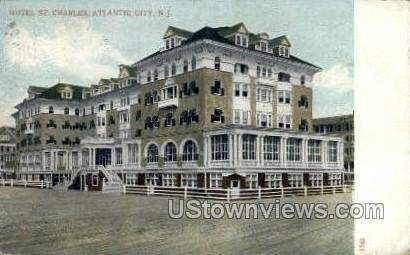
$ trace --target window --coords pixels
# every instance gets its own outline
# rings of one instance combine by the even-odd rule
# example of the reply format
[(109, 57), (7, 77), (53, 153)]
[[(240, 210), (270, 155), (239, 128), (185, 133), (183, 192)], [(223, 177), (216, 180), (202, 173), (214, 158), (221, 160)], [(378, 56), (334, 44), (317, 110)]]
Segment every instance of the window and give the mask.
[(246, 175), (246, 187), (249, 189), (256, 189), (258, 186), (258, 175), (256, 174), (250, 174)]
[(138, 175), (136, 174), (126, 174), (126, 184), (129, 185), (137, 185), (138, 183)]
[(120, 112), (119, 115), (120, 119), (120, 123), (128, 123), (129, 121), (129, 112), (127, 111), (122, 111), (124, 112)]
[(338, 154), (337, 142), (335, 141), (329, 141), (328, 144), (328, 162), (337, 162), (338, 158), (337, 154)]
[(247, 45), (247, 39), (244, 35), (242, 38), (242, 46), (246, 47)]
[(181, 186), (184, 187), (197, 187), (197, 175), (195, 174), (181, 174)]
[(290, 129), (292, 125), (292, 116), (290, 115), (281, 115), (279, 116), (278, 117), (278, 126), (279, 128), (283, 128)]
[(67, 115), (69, 114), (69, 108), (67, 107), (65, 108), (64, 109), (64, 114)]
[(214, 110), (214, 114), (211, 115), (211, 122), (214, 123), (224, 123), (224, 117), (223, 110), (219, 108), (217, 108)]
[(91, 114), (94, 114), (94, 106), (91, 106)]
[(323, 176), (321, 173), (309, 173), (309, 179), (311, 183), (311, 186), (318, 187), (322, 186)]
[(287, 157), (286, 157), (288, 161), (300, 161), (301, 159), (301, 139), (293, 138), (288, 138), (287, 140), (286, 151)]
[(214, 62), (214, 69), (216, 70), (220, 70), (220, 57), (215, 57)]
[(272, 127), (272, 113), (270, 112), (257, 112), (256, 118), (257, 126), (264, 127)]
[(264, 156), (264, 160), (271, 160), (278, 161), (280, 156), (280, 137), (267, 136), (265, 137), (264, 138), (263, 150)]
[(189, 140), (190, 141), (185, 142), (183, 149), (183, 153), (182, 158), (183, 161), (193, 161), (198, 160), (198, 154), (196, 145), (193, 141)]
[(175, 144), (171, 142), (170, 142), (166, 144), (164, 151), (164, 161), (166, 162), (170, 162), (177, 161), (177, 150)]
[(290, 104), (291, 102), (291, 92), (289, 91), (278, 91), (278, 103), (286, 104)]
[(241, 44), (241, 36), (240, 35), (236, 35), (236, 44), (239, 45)]
[(267, 88), (258, 88), (256, 93), (256, 101), (261, 102), (270, 103), (272, 99), (272, 90)]
[(290, 75), (286, 73), (282, 72), (279, 72), (278, 77), (278, 81), (286, 82), (290, 82)]
[(151, 71), (148, 71), (147, 74), (147, 82), (151, 82)]
[(261, 75), (261, 67), (259, 66), (258, 65), (256, 71), (257, 77), (260, 77)]
[(177, 183), (177, 175), (175, 174), (164, 173), (163, 175), (162, 173), (162, 186), (175, 187)]
[(240, 84), (235, 84), (235, 91), (234, 89), (235, 96), (239, 97), (240, 95)]
[(194, 55), (191, 60), (191, 70), (195, 70), (196, 68), (196, 58)]
[(303, 185), (303, 175), (301, 174), (289, 174), (288, 177), (288, 183), (290, 187), (302, 187)]
[(224, 88), (223, 88), (220, 80), (216, 80), (215, 79), (213, 87), (212, 85), (211, 88), (211, 94), (223, 96), (224, 94)]
[(308, 161), (311, 162), (321, 162), (321, 141), (319, 140), (308, 140)]
[(210, 173), (210, 188), (222, 188), (222, 174), (220, 173)]
[(341, 185), (341, 174), (329, 174), (329, 182), (331, 186), (334, 186)]
[(186, 72), (188, 72), (188, 60), (184, 59), (183, 66), (183, 70), (184, 74)]
[(261, 51), (265, 51), (263, 52), (267, 51), (267, 46), (266, 42), (260, 42), (259, 45), (260, 43), (260, 47)]
[(147, 162), (150, 163), (157, 163), (158, 161), (158, 147), (154, 144), (150, 144), (147, 151)]
[(55, 113), (54, 112), (53, 106), (49, 106), (49, 113), (51, 114)]
[(242, 95), (243, 97), (247, 97), (248, 95), (248, 88), (247, 84), (242, 84)]
[(304, 75), (302, 75), (300, 79), (300, 83), (301, 85), (305, 85), (305, 81), (306, 79)]
[(167, 77), (169, 76), (169, 69), (168, 65), (165, 65), (164, 68), (164, 76)]
[(176, 64), (174, 63), (172, 63), (171, 70), (171, 75), (175, 75), (176, 73)]
[(272, 76), (272, 69), (270, 68), (268, 68), (268, 77), (271, 78)]
[(122, 165), (123, 163), (123, 152), (122, 148), (115, 148), (115, 153), (116, 165)]
[(265, 177), (265, 187), (272, 188), (281, 188), (282, 186), (282, 178), (280, 173), (276, 173), (274, 174), (266, 174)]
[(175, 120), (173, 117), (173, 113), (171, 112), (167, 112), (169, 113), (165, 114), (164, 123), (164, 127), (169, 127), (174, 126), (176, 125)]
[(248, 69), (249, 69), (247, 65), (239, 63), (236, 63), (234, 66), (234, 71), (235, 73), (248, 74)]
[(159, 178), (158, 174), (152, 173), (146, 173), (145, 176), (145, 185), (148, 186), (157, 186), (157, 185)]
[(265, 77), (266, 77), (266, 69), (264, 66), (262, 69), (262, 76)]
[(305, 119), (301, 119), (301, 121), (299, 125), (299, 130), (301, 131), (305, 131), (306, 133), (309, 129), (309, 126), (307, 120)]
[(234, 124), (240, 124), (240, 115), (241, 111), (239, 110), (234, 110)]
[(229, 158), (228, 145), (228, 135), (224, 134), (222, 135), (217, 135), (211, 136), (211, 156), (212, 160), (228, 160)]
[(308, 108), (308, 100), (306, 96), (304, 95), (302, 95), (298, 103), (299, 107)]
[(256, 149), (255, 151), (256, 145), (256, 137), (257, 136), (253, 135), (244, 134), (242, 138), (242, 159), (245, 160), (255, 160), (256, 158)]
[(158, 80), (158, 71), (156, 68), (154, 71), (154, 81)]
[(246, 125), (250, 123), (248, 123), (249, 121), (249, 116), (248, 118), (249, 114), (249, 111), (243, 111), (242, 114), (242, 124)]

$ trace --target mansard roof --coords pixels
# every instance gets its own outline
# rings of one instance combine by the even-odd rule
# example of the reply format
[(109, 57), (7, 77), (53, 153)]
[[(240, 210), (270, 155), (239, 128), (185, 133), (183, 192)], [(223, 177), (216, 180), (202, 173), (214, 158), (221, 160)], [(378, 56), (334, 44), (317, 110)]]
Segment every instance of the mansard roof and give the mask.
[[(238, 32), (242, 33), (246, 31), (253, 40), (259, 38), (261, 34), (257, 34), (249, 33), (244, 24), (241, 21), (240, 23), (230, 26), (211, 28), (213, 27), (206, 26), (197, 31), (193, 33), (188, 31), (169, 26), (167, 32), (171, 27), (173, 31), (181, 30), (187, 32), (185, 35), (187, 39), (181, 45), (174, 48), (168, 49), (171, 50), (182, 46), (199, 40), (206, 39), (227, 44), (234, 45), (232, 46), (243, 48), (235, 45), (233, 41), (231, 41), (224, 37), (232, 34)], [(275, 45), (282, 45), (290, 47), (291, 45), (287, 37), (284, 35), (279, 37), (272, 39), (268, 41), (270, 46)], [(294, 56), (290, 54), (289, 60), (307, 65), (318, 69), (322, 69), (315, 65)], [(158, 55), (164, 52), (160, 50), (149, 55), (138, 61), (137, 63)], [(272, 55), (272, 53), (263, 52), (250, 48), (246, 48), (249, 50), (258, 52), (263, 54)]]
[(65, 89), (71, 89), (73, 94), (72, 95), (72, 99), (70, 100), (81, 100), (82, 98), (82, 93), (84, 89), (88, 88), (76, 85), (64, 83), (57, 83), (57, 84), (47, 89), (41, 93), (38, 97), (48, 99), (61, 99), (61, 91)]

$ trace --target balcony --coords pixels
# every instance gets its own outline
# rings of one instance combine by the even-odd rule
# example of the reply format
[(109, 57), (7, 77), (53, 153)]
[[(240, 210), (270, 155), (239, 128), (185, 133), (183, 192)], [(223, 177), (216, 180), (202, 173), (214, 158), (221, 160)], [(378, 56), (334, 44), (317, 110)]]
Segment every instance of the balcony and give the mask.
[(33, 135), (34, 133), (34, 129), (26, 129), (24, 132), (24, 134), (29, 135)]
[(173, 98), (169, 99), (165, 99), (158, 102), (158, 108), (165, 108), (174, 107), (178, 107), (178, 98)]

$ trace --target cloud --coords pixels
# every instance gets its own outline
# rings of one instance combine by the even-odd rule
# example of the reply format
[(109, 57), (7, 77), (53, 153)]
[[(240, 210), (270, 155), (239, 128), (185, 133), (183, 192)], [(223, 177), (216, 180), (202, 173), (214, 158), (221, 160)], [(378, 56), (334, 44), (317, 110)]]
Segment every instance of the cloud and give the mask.
[(314, 76), (313, 80), (314, 86), (324, 88), (330, 88), (336, 90), (340, 92), (353, 89), (353, 79), (347, 66), (342, 64), (337, 64), (330, 68), (318, 73)]
[(353, 79), (347, 66), (341, 64), (337, 64), (330, 68), (316, 74), (313, 79), (313, 117), (323, 117), (347, 114), (352, 114), (354, 107), (353, 94), (354, 92)]
[(93, 30), (88, 21), (78, 19), (74, 19), (69, 23), (64, 23), (56, 25), (54, 32), (48, 35), (44, 33), (36, 36), (35, 32), (27, 30), (26, 28), (14, 23), (10, 24), (6, 33), (4, 40), (4, 50), (11, 63), (18, 65), (28, 70), (35, 68), (40, 68), (44, 66), (55, 67), (63, 73), (90, 82), (95, 81), (102, 77), (112, 76), (116, 76), (117, 72), (117, 64), (131, 62), (117, 50), (112, 47), (104, 36), (98, 32)]

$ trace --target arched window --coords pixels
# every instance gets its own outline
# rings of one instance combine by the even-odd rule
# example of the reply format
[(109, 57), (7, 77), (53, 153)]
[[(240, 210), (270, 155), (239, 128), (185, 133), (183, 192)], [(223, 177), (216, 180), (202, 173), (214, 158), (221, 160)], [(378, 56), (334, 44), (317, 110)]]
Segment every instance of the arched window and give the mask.
[(80, 112), (80, 111), (77, 107), (75, 110), (75, 115), (78, 116), (79, 116)]
[(165, 162), (169, 162), (176, 161), (177, 159), (177, 150), (175, 144), (171, 142), (170, 142), (166, 144), (164, 151), (164, 160)]
[(191, 69), (194, 70), (196, 69), (196, 57), (194, 56), (192, 56), (191, 65)]
[(300, 79), (300, 83), (301, 85), (305, 85), (305, 81), (306, 79), (304, 75), (302, 75)]
[(69, 108), (67, 107), (65, 108), (64, 109), (64, 114), (67, 115), (69, 114)]
[(158, 162), (158, 148), (155, 144), (151, 144), (148, 148), (147, 155), (147, 162), (150, 163)]
[(169, 69), (168, 65), (165, 65), (164, 68), (164, 76), (167, 77), (169, 76)]
[(188, 60), (186, 59), (184, 59), (183, 66), (183, 70), (184, 74), (186, 72), (188, 72)]
[(175, 75), (176, 73), (176, 64), (174, 63), (172, 63), (171, 70), (171, 75)]
[(54, 111), (53, 106), (49, 106), (49, 113), (52, 113), (50, 114), (54, 113)]
[(214, 62), (214, 69), (216, 70), (220, 70), (220, 57), (215, 57)]
[(185, 161), (193, 161), (198, 159), (198, 156), (196, 144), (191, 140), (189, 140), (184, 144), (183, 151), (183, 155), (182, 160)]

